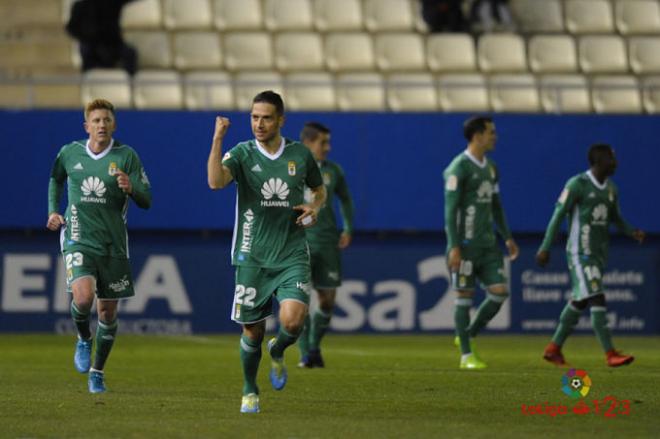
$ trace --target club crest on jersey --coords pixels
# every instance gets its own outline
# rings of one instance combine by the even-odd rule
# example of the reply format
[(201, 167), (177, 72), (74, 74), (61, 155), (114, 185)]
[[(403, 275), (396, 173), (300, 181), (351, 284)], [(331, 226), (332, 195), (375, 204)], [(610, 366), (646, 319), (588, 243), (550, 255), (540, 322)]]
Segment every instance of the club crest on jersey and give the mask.
[(324, 173), (323, 174), (323, 181), (325, 186), (330, 185), (331, 181), (331, 177), (330, 173), (326, 172)]
[(115, 162), (111, 162), (108, 169), (108, 173), (111, 177), (112, 176), (116, 175), (118, 168), (117, 163)]
[(296, 166), (295, 161), (289, 161), (288, 164), (288, 174), (291, 176), (295, 176), (296, 174)]

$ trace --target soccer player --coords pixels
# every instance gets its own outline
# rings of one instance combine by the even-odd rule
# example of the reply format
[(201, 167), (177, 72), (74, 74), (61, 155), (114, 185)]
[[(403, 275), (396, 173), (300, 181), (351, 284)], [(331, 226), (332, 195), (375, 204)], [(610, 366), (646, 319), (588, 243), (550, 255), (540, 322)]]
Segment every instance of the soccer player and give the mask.
[[(463, 132), (468, 143), (467, 149), (456, 157), (444, 171), (445, 187), (445, 229), (447, 237), (448, 264), (451, 275), (452, 288), (456, 293), (454, 318), (457, 337), (454, 342), (459, 346), (461, 354), (460, 369), (482, 369), (488, 366), (475, 354), (472, 339), (497, 313), (508, 296), (507, 280), (504, 271), (503, 254), (497, 243), (494, 230), (495, 226), (504, 240), (511, 260), (516, 260), (519, 250), (508, 227), (499, 192), (499, 175), (495, 163), (485, 155), (494, 149), (497, 138), (494, 121), (487, 117), (474, 117), (464, 121)], [(486, 298), (481, 304), (471, 324), (470, 313), (477, 279), (487, 291)]]
[[(275, 390), (280, 390), (286, 385), (287, 373), (283, 359), (285, 349), (295, 342), (303, 326), (309, 302), (309, 253), (303, 228), (314, 224), (327, 195), (318, 167), (308, 149), (301, 143), (284, 138), (280, 133), (285, 121), (283, 100), (274, 91), (263, 91), (253, 98), (251, 114), (251, 126), (255, 139), (240, 143), (222, 156), (222, 144), (230, 123), (227, 118), (217, 116), (213, 139), (208, 161), (208, 183), (211, 189), (222, 189), (235, 179), (237, 186), (237, 201), (235, 227), (232, 248), (232, 264), (236, 266), (234, 299), (230, 318), (243, 326), (240, 342), (240, 355), (244, 377), (243, 394), (240, 411), (244, 413), (259, 413), (259, 391), (256, 380), (265, 328), (265, 319), (272, 314), (273, 297), (278, 299), (280, 306), (279, 316), (280, 326), (277, 336), (269, 341), (268, 348), (271, 358), (270, 382)], [(313, 200), (304, 204), (304, 187), (312, 188)]]
[[(134, 292), (129, 260), (126, 220), (129, 198), (142, 208), (147, 209), (151, 206), (150, 184), (137, 153), (130, 147), (113, 138), (116, 127), (114, 106), (108, 100), (98, 99), (86, 104), (84, 127), (89, 136), (86, 140), (78, 140), (61, 147), (51, 171), (48, 195), (48, 229), (55, 231), (61, 228), (60, 236), (61, 250), (65, 261), (67, 286), (72, 295), (71, 312), (78, 334), (74, 357), (74, 365), (79, 373), (88, 373), (88, 388), (91, 393), (105, 392), (104, 367), (113, 345), (117, 331), (117, 308), (119, 299), (133, 296)], [(90, 369), (93, 340), (90, 328), (90, 315), (95, 295), (97, 299), (98, 324), (95, 336), (96, 348), (94, 362)], [(67, 207), (64, 215), (60, 214), (60, 202), (65, 182), (67, 183)]]
[[(348, 247), (352, 240), (353, 202), (341, 167), (333, 161), (328, 160), (327, 156), (331, 149), (330, 142), (331, 133), (328, 127), (316, 122), (309, 122), (304, 125), (300, 136), (302, 143), (309, 148), (320, 169), (327, 194), (327, 200), (320, 210), (316, 226), (306, 229), (306, 235), (311, 253), (311, 262), (312, 284), (318, 293), (319, 307), (311, 318), (307, 315), (304, 328), (298, 340), (302, 356), (298, 367), (325, 367), (320, 348), (321, 340), (329, 326), (335, 304), (336, 289), (341, 283), (341, 260), (340, 251)], [(342, 232), (338, 230), (333, 203), (333, 194), (339, 197), (343, 226)]]
[(617, 164), (614, 151), (609, 144), (594, 144), (589, 148), (588, 157), (590, 169), (569, 179), (557, 202), (555, 209), (536, 257), (537, 264), (542, 267), (546, 266), (550, 259), (550, 247), (564, 218), (568, 217), (568, 237), (566, 252), (572, 287), (572, 297), (561, 313), (558, 326), (551, 341), (544, 351), (543, 358), (556, 365), (563, 366), (567, 364), (561, 350), (564, 343), (576, 325), (583, 310), (589, 306), (592, 327), (605, 353), (608, 366), (615, 367), (629, 364), (634, 360), (633, 356), (622, 354), (614, 349), (606, 318), (606, 300), (602, 283), (602, 277), (607, 261), (609, 243), (609, 226), (613, 223), (625, 234), (642, 243), (646, 234), (639, 229), (635, 229), (623, 219), (620, 210), (617, 186), (608, 178), (614, 174)]

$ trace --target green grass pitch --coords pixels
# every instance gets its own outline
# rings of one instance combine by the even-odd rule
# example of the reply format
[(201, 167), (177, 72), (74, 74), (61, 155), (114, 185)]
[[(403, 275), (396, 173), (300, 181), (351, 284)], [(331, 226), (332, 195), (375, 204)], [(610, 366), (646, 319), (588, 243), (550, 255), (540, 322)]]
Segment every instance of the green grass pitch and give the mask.
[[(587, 371), (593, 383), (584, 402), (593, 410), (593, 401), (612, 396), (622, 403), (613, 409), (617, 416), (608, 419), (603, 412), (578, 415), (571, 410), (579, 400), (568, 397), (560, 390), (564, 371), (545, 363), (540, 357), (548, 336), (483, 336), (478, 339), (478, 352), (490, 367), (482, 371), (459, 371), (458, 354), (449, 335), (328, 335), (324, 341), (325, 369), (297, 369), (298, 348), (289, 348), (286, 353), (290, 381), (284, 390), (277, 392), (271, 388), (267, 377), (269, 358), (264, 349), (259, 378), (261, 393), (261, 414), (249, 415), (239, 414), (242, 375), (239, 364), (237, 335), (177, 337), (120, 335), (106, 367), (108, 393), (94, 396), (87, 392), (85, 376), (74, 371), (72, 360), (74, 337), (47, 335), (0, 335), (0, 437), (17, 438), (252, 438), (558, 438), (659, 438), (660, 431), (660, 337), (614, 337), (618, 347), (637, 356), (633, 365), (616, 369), (608, 368), (594, 336), (577, 336), (570, 338), (564, 351), (571, 364)], [(568, 415), (523, 414), (521, 405), (566, 405)], [(624, 414), (623, 400), (630, 401), (629, 414)]]

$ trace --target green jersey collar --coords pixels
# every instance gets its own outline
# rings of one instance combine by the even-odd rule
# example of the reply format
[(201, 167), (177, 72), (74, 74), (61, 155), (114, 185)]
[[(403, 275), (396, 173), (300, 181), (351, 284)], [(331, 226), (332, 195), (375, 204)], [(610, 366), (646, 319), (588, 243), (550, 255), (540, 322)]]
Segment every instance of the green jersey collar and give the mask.
[(281, 142), (280, 146), (277, 151), (273, 154), (270, 154), (261, 144), (257, 139), (255, 139), (255, 143), (260, 153), (271, 160), (275, 160), (279, 158), (282, 154), (284, 150), (285, 146), (285, 139), (283, 135), (281, 138)]
[(586, 173), (586, 174), (594, 185), (599, 189), (602, 190), (606, 189), (608, 180), (607, 181), (607, 177), (605, 180), (602, 184), (598, 182), (598, 181), (589, 169)]
[(484, 157), (482, 161), (483, 162), (479, 162), (467, 149), (464, 153), (474, 164), (481, 168), (485, 168), (487, 164), (487, 160), (485, 156)]
[(114, 145), (114, 139), (111, 139), (111, 141), (107, 148), (105, 149), (101, 152), (97, 154), (92, 151), (89, 146), (89, 141), (88, 139), (85, 145), (86, 151), (87, 153), (92, 159), (97, 160), (104, 158), (112, 149)]

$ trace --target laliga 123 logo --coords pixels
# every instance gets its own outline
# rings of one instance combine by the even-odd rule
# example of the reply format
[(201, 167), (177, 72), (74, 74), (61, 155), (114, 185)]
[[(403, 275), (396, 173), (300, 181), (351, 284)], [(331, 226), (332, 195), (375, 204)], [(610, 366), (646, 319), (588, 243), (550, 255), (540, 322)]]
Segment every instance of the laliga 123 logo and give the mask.
[(566, 374), (562, 376), (562, 391), (571, 398), (575, 398), (586, 397), (590, 390), (592, 382), (585, 370), (572, 368)]

